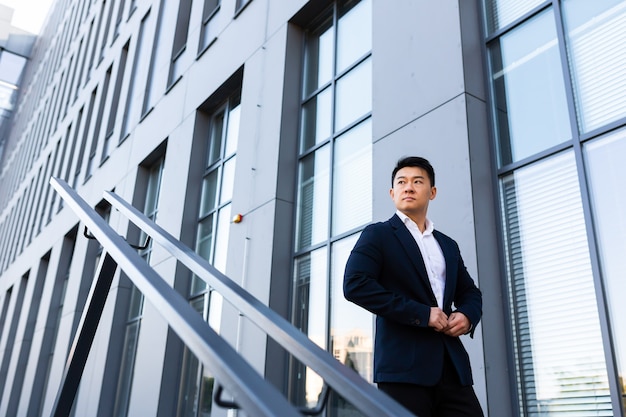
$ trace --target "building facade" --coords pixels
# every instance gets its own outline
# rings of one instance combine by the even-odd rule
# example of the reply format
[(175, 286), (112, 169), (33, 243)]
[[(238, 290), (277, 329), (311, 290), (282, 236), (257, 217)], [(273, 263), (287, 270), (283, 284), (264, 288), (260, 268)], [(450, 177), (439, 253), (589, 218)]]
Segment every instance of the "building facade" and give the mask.
[[(49, 416), (102, 250), (96, 241), (84, 238), (82, 225), (49, 185), (50, 176), (66, 181), (131, 244), (142, 244), (147, 238), (103, 200), (103, 191), (114, 191), (366, 379), (372, 380), (373, 316), (344, 300), (341, 289), (344, 262), (364, 226), (390, 217), (395, 209), (388, 196), (391, 168), (402, 155), (423, 155), (434, 164), (439, 192), (429, 212), (437, 228), (457, 239), (469, 271), (484, 294), (484, 315), (473, 339), (463, 338), (473, 365), (475, 388), (487, 416), (625, 416), (626, 333), (618, 318), (624, 316), (626, 232), (626, 174), (618, 166), (626, 157), (626, 1), (622, 0), (445, 0), (56, 0), (30, 58), (6, 136), (0, 164), (0, 416)], [(222, 416), (236, 414), (212, 404), (213, 378), (124, 274), (117, 272), (74, 405), (75, 416)], [(323, 385), (318, 375), (288, 356), (217, 293), (154, 243), (139, 252), (229, 343), (295, 404), (313, 406)], [(331, 395), (326, 416), (356, 416), (352, 405)]]

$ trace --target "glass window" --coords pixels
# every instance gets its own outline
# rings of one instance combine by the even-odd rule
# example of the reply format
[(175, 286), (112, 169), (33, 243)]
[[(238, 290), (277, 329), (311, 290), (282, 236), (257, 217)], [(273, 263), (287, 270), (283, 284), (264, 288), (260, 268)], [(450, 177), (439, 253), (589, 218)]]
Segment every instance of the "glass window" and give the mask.
[(317, 144), (329, 139), (332, 131), (332, 96), (331, 87), (325, 88), (325, 90), (314, 96), (302, 106), (301, 141), (301, 150), (310, 148)]
[(95, 123), (94, 130), (92, 133), (92, 139), (90, 151), (88, 158), (85, 176), (85, 181), (87, 181), (91, 176), (95, 167), (95, 160), (99, 139), (105, 105), (108, 93), (112, 70), (112, 66), (110, 66), (106, 72), (101, 96)]
[[(294, 315), (294, 325), (307, 334), (312, 341), (324, 349), (327, 345), (328, 283), (328, 249), (323, 247), (296, 258), (294, 268), (295, 291), (299, 302)], [(296, 403), (309, 407), (315, 406), (323, 386), (323, 379), (309, 368), (299, 363), (295, 366), (298, 367), (295, 399)]]
[(120, 56), (115, 85), (114, 87), (112, 100), (110, 110), (109, 108), (109, 113), (101, 160), (104, 161), (110, 153), (110, 147), (111, 137), (113, 136), (116, 120), (118, 113), (118, 107), (120, 99), (120, 93), (126, 70), (126, 65), (130, 40), (128, 41), (122, 49)]
[[(114, 417), (127, 417), (132, 387), (135, 361), (141, 323), (143, 316), (144, 296), (135, 285), (132, 285), (130, 291), (122, 358), (120, 366), (114, 409)], [(156, 222), (158, 210), (158, 204), (164, 161), (163, 156), (150, 166), (146, 167), (147, 180), (143, 213), (154, 222)], [(140, 251), (142, 258), (149, 262), (152, 249), (152, 239), (147, 248)], [(146, 236), (142, 230), (141, 235), (141, 241), (145, 242)]]
[(489, 48), (492, 68), (492, 76), (497, 134), (499, 147), (500, 164), (505, 165), (518, 161), (563, 142), (571, 138), (565, 91), (555, 27), (555, 22), (552, 10), (547, 10), (499, 39)]
[(217, 28), (215, 22), (220, 6), (221, 0), (204, 0), (201, 33), (201, 39), (199, 45), (199, 53), (206, 49), (217, 37)]
[(338, 19), (337, 26), (337, 64), (336, 72), (341, 73), (360, 58), (369, 53), (372, 48), (372, 9), (370, 3), (371, 0), (366, 0), (358, 3), (352, 7), (352, 3), (342, 6), (341, 13), (345, 13)]
[(122, 122), (121, 132), (119, 141), (121, 142), (129, 135), (134, 123), (139, 117), (139, 108), (140, 96), (143, 92), (138, 87), (137, 79), (139, 72), (143, 65), (149, 58), (148, 38), (144, 35), (150, 21), (150, 11), (148, 11), (141, 21), (137, 41), (135, 45), (135, 51), (133, 60), (124, 112)]
[(372, 216), (372, 170), (371, 119), (368, 119), (338, 138), (336, 142), (334, 160), (332, 207), (333, 218), (332, 231), (333, 235), (338, 235), (369, 222)]
[[(181, 370), (181, 384), (179, 390), (179, 399), (177, 409), (177, 416), (210, 416), (212, 405), (212, 395), (214, 383), (214, 379), (212, 375), (208, 374), (206, 369), (192, 352), (185, 348)], [(206, 319), (206, 304), (204, 298), (199, 298), (190, 302), (194, 309)]]
[(343, 295), (343, 276), (347, 259), (360, 234), (355, 234), (333, 243), (331, 253), (331, 291), (330, 295), (331, 307), (330, 351), (337, 360), (359, 373), (363, 378), (369, 381), (373, 381), (373, 338), (374, 322), (372, 314), (345, 299)]
[(508, 25), (516, 20), (545, 1), (543, 0), (484, 0), (484, 8), (486, 12), (488, 32), (491, 33)]
[(177, 20), (174, 36), (171, 59), (170, 70), (168, 85), (172, 84), (180, 77), (182, 68), (181, 69), (180, 59), (186, 48), (187, 43), (192, 2), (191, 0), (180, 0), (178, 11)]
[(304, 96), (308, 96), (319, 88), (331, 81), (333, 73), (335, 34), (332, 24), (332, 18), (328, 17), (324, 23), (314, 30), (311, 33), (307, 38), (307, 42), (305, 52), (305, 65), (303, 89)]
[(298, 181), (299, 187), (297, 209), (298, 207), (296, 232), (297, 250), (322, 242), (328, 236), (330, 175), (330, 146), (324, 146), (301, 160), (299, 168), (299, 177)]
[[(196, 239), (196, 252), (222, 272), (226, 271), (227, 252), (231, 220), (231, 204), (234, 186), (236, 158), (236, 146), (238, 141), (240, 105), (240, 95), (238, 91), (220, 108), (212, 115), (207, 140), (206, 162), (200, 201), (199, 215)], [(190, 350), (184, 348), (182, 372), (179, 389), (177, 416), (184, 417), (209, 415), (211, 411), (214, 379)], [(200, 278), (193, 274), (188, 299), (190, 303), (203, 317), (216, 332), (220, 331), (223, 297), (212, 289)]]
[(623, 168), (623, 164), (626, 159), (626, 130), (622, 129), (614, 134), (587, 144), (585, 147), (592, 200), (594, 223), (597, 235), (605, 293), (608, 299), (611, 332), (618, 372), (622, 402), (622, 412), (626, 411), (626, 326), (620, 323), (626, 315), (626, 305), (623, 301), (623, 296), (626, 292), (626, 282), (623, 278), (626, 267), (626, 216), (626, 191), (623, 186), (626, 182), (626, 172)]
[[(317, 24), (305, 32), (304, 63), (298, 162), (298, 180), (294, 269), (294, 323), (316, 343), (334, 353), (337, 358), (358, 368), (371, 356), (373, 346), (360, 343), (359, 354), (342, 344), (354, 342), (349, 340), (351, 330), (344, 329), (344, 302), (343, 295), (332, 298), (341, 282), (347, 256), (354, 243), (354, 237), (344, 238), (345, 234), (357, 232), (371, 221), (372, 147), (371, 114), (372, 105), (371, 52), (371, 0), (356, 1), (342, 0), (333, 3), (324, 14), (316, 19)], [(295, 360), (292, 369), (292, 401), (298, 405), (311, 407), (317, 402), (323, 383), (319, 376)], [(352, 406), (334, 395), (330, 406), (335, 414), (349, 413)], [(363, 367), (363, 376), (371, 381), (372, 375)], [(372, 323), (371, 314), (363, 311), (368, 323)]]
[[(152, 47), (147, 70), (147, 74), (142, 106), (141, 117), (147, 115), (152, 109), (158, 99), (165, 89), (169, 75), (169, 71), (159, 71), (160, 68), (166, 68), (170, 60), (169, 50), (161, 46), (162, 36), (169, 27), (163, 24), (163, 18), (174, 13), (175, 2), (166, 2), (164, 1), (159, 4), (158, 15), (156, 21), (156, 26), (154, 29), (154, 37), (152, 40)], [(142, 61), (140, 65), (145, 65)]]
[(520, 393), (521, 414), (528, 417), (548, 415), (553, 416), (570, 416), (572, 410), (594, 410), (591, 415), (605, 415), (612, 410), (597, 304), (577, 173), (573, 150), (518, 170), (500, 181), (505, 234), (510, 303), (513, 322), (516, 370)]
[(626, 72), (624, 68), (626, 64), (626, 3), (622, 0), (589, 1), (581, 0), (567, 0), (562, 3), (566, 31), (570, 70), (572, 74), (579, 129), (583, 132), (588, 132), (618, 119), (626, 117)]
[(335, 132), (340, 131), (361, 117), (372, 111), (372, 89), (363, 86), (372, 86), (372, 74), (371, 59), (368, 59), (362, 63), (337, 81), (336, 90), (335, 117)]
[(236, 12), (240, 11), (240, 10), (250, 2), (253, 0), (236, 0)]

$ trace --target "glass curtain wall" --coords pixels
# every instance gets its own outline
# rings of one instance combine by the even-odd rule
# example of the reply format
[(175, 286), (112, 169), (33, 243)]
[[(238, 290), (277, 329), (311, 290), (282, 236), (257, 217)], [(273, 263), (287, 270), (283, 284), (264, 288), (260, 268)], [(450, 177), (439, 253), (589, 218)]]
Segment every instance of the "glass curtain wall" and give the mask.
[[(315, 343), (328, 350), (340, 361), (371, 381), (373, 319), (369, 313), (345, 301), (342, 290), (343, 271), (347, 257), (363, 227), (372, 219), (372, 135), (371, 130), (372, 84), (371, 62), (372, 26), (371, 0), (334, 2), (306, 31), (298, 161), (298, 180), (294, 272), (294, 324), (309, 336)], [(292, 394), (295, 404), (312, 407), (316, 403), (324, 382), (313, 372), (295, 361), (292, 367)], [(340, 398), (331, 398), (327, 415), (346, 415), (357, 412)]]
[(626, 267), (626, 216), (623, 208), (626, 201), (625, 174), (617, 165), (626, 155), (626, 0), (587, 1), (583, 0), (540, 1), (484, 0), (486, 43), (489, 65), (492, 117), (497, 158), (503, 233), (519, 410), (521, 416), (625, 416), (626, 334), (618, 321), (626, 312), (617, 295), (626, 293), (623, 278), (617, 277)]
[[(225, 274), (231, 214), (231, 204), (234, 187), (234, 177), (237, 145), (239, 134), (240, 102), (240, 94), (236, 93), (212, 115), (207, 140), (207, 152), (201, 193), (195, 251), (219, 270)], [(197, 417), (211, 415), (214, 379), (192, 352), (185, 348), (183, 358), (177, 410), (177, 417)], [(193, 308), (219, 333), (223, 298), (198, 277), (193, 274), (188, 299)]]

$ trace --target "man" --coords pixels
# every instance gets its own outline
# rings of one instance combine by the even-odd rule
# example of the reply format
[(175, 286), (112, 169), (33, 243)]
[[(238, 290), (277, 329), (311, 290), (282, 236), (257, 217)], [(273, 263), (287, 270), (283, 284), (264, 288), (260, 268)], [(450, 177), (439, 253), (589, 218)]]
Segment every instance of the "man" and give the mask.
[(431, 164), (422, 157), (409, 157), (399, 160), (392, 174), (392, 185), (390, 195), (397, 209), (395, 215), (385, 222), (373, 224), (365, 228), (350, 255), (346, 265), (344, 280), (344, 294), (346, 298), (376, 315), (376, 330), (374, 354), (374, 380), (380, 389), (420, 417), (484, 416), (474, 391), (469, 358), (458, 336), (470, 333), (471, 337), (482, 315), (482, 296), (466, 269), (456, 242), (434, 228), (427, 216), (429, 202), (436, 197), (435, 176)]

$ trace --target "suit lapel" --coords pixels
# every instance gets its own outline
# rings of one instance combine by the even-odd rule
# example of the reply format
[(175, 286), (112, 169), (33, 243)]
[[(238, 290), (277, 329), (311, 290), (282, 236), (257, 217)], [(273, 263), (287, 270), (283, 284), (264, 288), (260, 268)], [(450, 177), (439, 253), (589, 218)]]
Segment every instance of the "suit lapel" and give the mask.
[(394, 232), (407, 256), (411, 261), (417, 271), (418, 275), (430, 290), (434, 299), (434, 295), (422, 256), (418, 246), (413, 237), (400, 218), (395, 214), (389, 221), (394, 230)]

